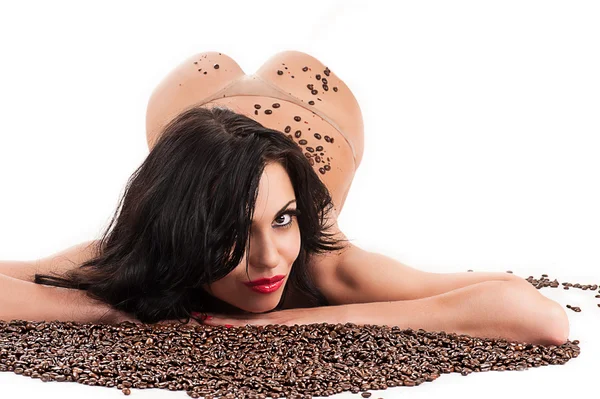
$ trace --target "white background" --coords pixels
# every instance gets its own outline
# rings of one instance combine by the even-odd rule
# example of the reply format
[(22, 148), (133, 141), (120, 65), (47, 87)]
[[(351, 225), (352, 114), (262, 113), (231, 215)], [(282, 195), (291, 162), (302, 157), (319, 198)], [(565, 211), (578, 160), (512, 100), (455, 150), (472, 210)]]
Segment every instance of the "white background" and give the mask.
[[(318, 1), (63, 2), (0, 2), (0, 260), (28, 260), (46, 256), (83, 241), (97, 238), (111, 217), (128, 177), (148, 154), (145, 138), (145, 109), (151, 91), (168, 72), (186, 58), (201, 51), (220, 51), (234, 58), (249, 75), (277, 51), (300, 50), (317, 57), (346, 82), (359, 101), (365, 124), (365, 152), (339, 221), (340, 228), (360, 247), (387, 255), (416, 268), (436, 272), (511, 271), (524, 278), (546, 273), (562, 282), (600, 284), (600, 7), (596, 1)], [(581, 340), (582, 355), (566, 365), (515, 372), (444, 375), (436, 381), (412, 388), (396, 388), (374, 393), (374, 397), (443, 395), (447, 397), (479, 397), (483, 391), (494, 397), (534, 392), (551, 397), (587, 392), (594, 380), (585, 375), (598, 367), (600, 311), (590, 292), (546, 288), (540, 291), (564, 305), (581, 306), (581, 314), (567, 310), (571, 323), (571, 339)], [(8, 373), (0, 373), (0, 398), (7, 391), (33, 397), (42, 392), (45, 397), (120, 397), (120, 391), (74, 384), (44, 383)], [(133, 390), (136, 397), (188, 397), (182, 392)]]

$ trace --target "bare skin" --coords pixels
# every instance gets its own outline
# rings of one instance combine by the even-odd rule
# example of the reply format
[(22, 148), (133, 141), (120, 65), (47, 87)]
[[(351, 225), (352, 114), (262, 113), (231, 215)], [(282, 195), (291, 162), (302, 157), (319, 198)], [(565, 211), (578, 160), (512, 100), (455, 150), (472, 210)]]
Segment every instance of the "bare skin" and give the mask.
[[(151, 150), (163, 126), (184, 110), (193, 106), (224, 106), (254, 119), (267, 127), (284, 132), (288, 125), (293, 138), (314, 163), (313, 167), (332, 195), (334, 206), (332, 230), (341, 238), (345, 238), (337, 223), (355, 173), (362, 159), (364, 138), (362, 115), (357, 102), (347, 86), (321, 62), (308, 54), (295, 51), (286, 51), (274, 55), (253, 75), (246, 75), (235, 61), (222, 53), (212, 52), (199, 53), (184, 61), (165, 77), (152, 93), (147, 110), (147, 142)], [(408, 266), (386, 256), (350, 245), (345, 250), (312, 258), (308, 266), (313, 271), (317, 287), (332, 305), (347, 305), (347, 320), (427, 327), (491, 337), (505, 330), (504, 336), (536, 342), (563, 343), (568, 335), (569, 328), (567, 315), (561, 305), (545, 297), (521, 278), (511, 274), (486, 272), (472, 273), (431, 273)], [(290, 220), (273, 217), (278, 209), (294, 197), (289, 178), (281, 167), (270, 165), (261, 179), (249, 256), (250, 279), (283, 274), (287, 276), (299, 249), (297, 224), (288, 230), (277, 226)], [(91, 258), (98, 241), (94, 240), (74, 246), (54, 255), (34, 261), (0, 262), (0, 274), (31, 283), (34, 273), (62, 272), (74, 267)], [(281, 289), (272, 294), (262, 295), (250, 291), (242, 283), (247, 280), (244, 258), (239, 267), (223, 279), (211, 284), (214, 295), (248, 312), (259, 313), (273, 309), (281, 297)], [(291, 292), (283, 307), (289, 311), (306, 308), (303, 294)], [(294, 101), (270, 97), (268, 87), (292, 96)], [(203, 101), (227, 87), (237, 88), (224, 96), (208, 102)], [(43, 293), (50, 307), (54, 297), (67, 296), (54, 290)], [(19, 290), (45, 290), (49, 287), (19, 286)], [(499, 303), (498, 298), (512, 298), (519, 294), (519, 301)], [(322, 146), (319, 162), (315, 159), (316, 153), (307, 149)], [(331, 137), (333, 142), (318, 139), (313, 133)], [(512, 316), (526, 313), (531, 316), (518, 319)], [(427, 318), (419, 314), (419, 309), (427, 309)], [(331, 167), (325, 174), (320, 169), (326, 164)], [(329, 90), (325, 90), (322, 83), (325, 76)], [(375, 305), (355, 308), (353, 304)]]

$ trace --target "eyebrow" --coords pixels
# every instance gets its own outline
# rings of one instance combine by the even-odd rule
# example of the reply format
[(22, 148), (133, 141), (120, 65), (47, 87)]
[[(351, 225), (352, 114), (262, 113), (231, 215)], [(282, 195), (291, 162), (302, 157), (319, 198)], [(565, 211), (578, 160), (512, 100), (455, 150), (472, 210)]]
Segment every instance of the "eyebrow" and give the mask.
[[(292, 199), (283, 206), (277, 213), (275, 217), (276, 218), (285, 211), (288, 206), (293, 203), (296, 202), (296, 199)], [(256, 222), (252, 221), (252, 225), (256, 224), (254, 223)]]

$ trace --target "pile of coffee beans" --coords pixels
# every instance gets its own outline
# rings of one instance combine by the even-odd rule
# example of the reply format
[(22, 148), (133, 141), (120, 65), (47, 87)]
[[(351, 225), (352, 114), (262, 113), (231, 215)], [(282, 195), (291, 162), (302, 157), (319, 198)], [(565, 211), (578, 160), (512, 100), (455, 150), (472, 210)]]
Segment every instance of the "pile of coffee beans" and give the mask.
[(524, 370), (531, 367), (563, 364), (580, 354), (579, 341), (571, 341), (559, 346), (546, 346), (507, 341), (502, 339), (484, 339), (461, 334), (408, 329), (386, 326), (325, 323), (293, 326), (277, 325), (232, 327), (185, 324), (86, 324), (70, 322), (54, 322), (0, 321), (0, 371), (7, 371), (45, 381), (67, 381), (118, 388), (127, 396), (132, 389), (159, 388), (174, 390), (185, 390), (190, 397), (221, 398), (310, 398), (314, 396), (327, 396), (343, 392), (363, 393), (362, 397), (370, 397), (369, 391), (399, 386), (414, 386), (433, 381), (442, 374), (513, 370)]

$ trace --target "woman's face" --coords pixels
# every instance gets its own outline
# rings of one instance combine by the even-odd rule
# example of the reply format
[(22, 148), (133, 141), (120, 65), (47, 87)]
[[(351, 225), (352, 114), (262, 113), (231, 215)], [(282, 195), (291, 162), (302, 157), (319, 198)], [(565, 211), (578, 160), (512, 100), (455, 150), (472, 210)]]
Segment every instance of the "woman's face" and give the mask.
[[(296, 216), (291, 215), (285, 212), (296, 209), (295, 195), (292, 183), (286, 171), (279, 163), (271, 163), (266, 165), (260, 180), (254, 216), (250, 233), (250, 254), (246, 251), (239, 265), (231, 272), (223, 278), (208, 285), (204, 284), (203, 289), (217, 298), (242, 310), (253, 313), (261, 313), (273, 310), (279, 303), (288, 280), (292, 265), (300, 252), (301, 244), (300, 232)], [(266, 294), (257, 292), (243, 283), (263, 278), (268, 278), (284, 274), (283, 284), (276, 291)], [(248, 273), (246, 273), (246, 257), (248, 257)]]

